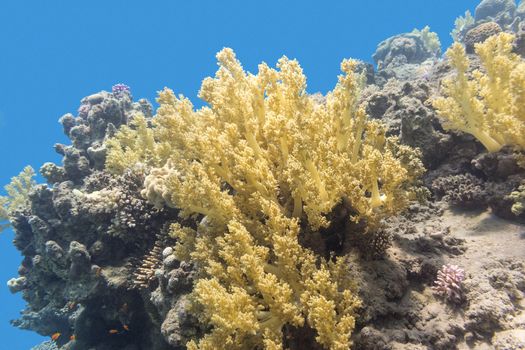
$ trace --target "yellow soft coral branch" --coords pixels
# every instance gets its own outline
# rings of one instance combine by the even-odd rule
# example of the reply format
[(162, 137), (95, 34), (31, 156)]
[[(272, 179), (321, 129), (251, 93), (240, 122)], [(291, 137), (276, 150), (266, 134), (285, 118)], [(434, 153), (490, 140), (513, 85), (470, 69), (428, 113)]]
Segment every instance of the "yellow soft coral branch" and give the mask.
[(35, 173), (31, 166), (26, 166), (17, 176), (12, 177), (10, 183), (3, 187), (7, 193), (7, 196), (0, 196), (0, 233), (9, 226), (9, 220), (14, 211), (20, 207), (27, 206), (29, 203), (29, 194), (36, 184), (34, 179)]
[(481, 44), (476, 44), (475, 50), (480, 59), (483, 69), (473, 71), (471, 75), (468, 74), (470, 63), (461, 44), (455, 43), (447, 51), (447, 56), (456, 72), (455, 76), (443, 80), (442, 89), (445, 96), (433, 100), (432, 102), (439, 115), (444, 118), (443, 125), (445, 129), (456, 129), (470, 134), (480, 141), (489, 152), (497, 152), (505, 145), (514, 145), (525, 149), (525, 110), (523, 106), (525, 86), (525, 64), (519, 56), (512, 52), (513, 35), (506, 33), (502, 33), (491, 37)]
[(140, 114), (136, 114), (130, 122), (129, 126), (125, 125), (120, 128), (114, 138), (110, 139), (106, 142), (108, 153), (106, 164), (106, 169), (114, 173), (121, 173), (126, 169), (131, 167), (135, 164), (144, 162), (151, 166), (156, 166), (160, 162), (159, 157), (158, 146), (154, 138), (154, 133), (152, 129), (148, 127), (146, 118)]
[[(157, 207), (166, 206), (181, 208), (181, 216), (200, 220), (195, 230), (172, 224), (171, 235), (177, 239), (176, 253), (179, 258), (193, 261), (201, 277), (192, 294), (201, 321), (212, 327), (204, 337), (188, 344), (188, 349), (279, 349), (284, 325), (301, 326), (307, 324), (317, 332), (319, 343), (327, 349), (348, 349), (359, 303), (354, 289), (341, 272), (347, 268), (339, 259), (334, 263), (327, 262), (299, 243), (301, 229), (314, 230), (330, 225), (328, 218), (335, 206), (343, 202), (354, 215), (347, 220), (363, 221), (372, 229), (384, 216), (401, 211), (416, 192), (415, 180), (423, 168), (414, 150), (398, 145), (397, 139), (386, 139), (384, 127), (366, 118), (365, 109), (357, 104), (364, 76), (354, 73), (358, 62), (346, 59), (341, 66), (343, 72), (336, 86), (324, 102), (306, 94), (306, 79), (298, 62), (284, 57), (279, 60), (276, 70), (262, 63), (257, 74), (246, 73), (230, 48), (217, 53), (219, 68), (215, 76), (204, 80), (199, 95), (208, 105), (195, 111), (190, 102), (167, 88), (159, 94), (158, 112), (146, 134), (152, 133), (156, 154), (149, 156), (129, 142), (132, 133), (145, 133), (139, 128), (125, 129), (126, 137), (115, 138), (115, 149), (138, 154), (134, 158), (149, 165), (149, 157), (155, 162), (145, 181), (143, 195)], [(109, 159), (107, 164), (127, 164), (132, 158), (115, 151), (108, 158), (122, 157), (127, 160)], [(404, 151), (397, 152), (393, 144)]]

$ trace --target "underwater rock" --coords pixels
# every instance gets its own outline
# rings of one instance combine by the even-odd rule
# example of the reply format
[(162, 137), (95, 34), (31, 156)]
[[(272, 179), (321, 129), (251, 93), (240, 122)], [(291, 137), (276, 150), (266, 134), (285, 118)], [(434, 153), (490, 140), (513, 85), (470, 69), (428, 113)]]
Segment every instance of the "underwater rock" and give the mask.
[(466, 320), (465, 327), (478, 339), (486, 338), (490, 339), (496, 331), (507, 329), (512, 326), (512, 316), (516, 314), (520, 309), (519, 302), (524, 298), (525, 286), (525, 271), (523, 262), (511, 259), (507, 259), (485, 264), (479, 275), (472, 276), (472, 279), (465, 281), (469, 303), (465, 313)]
[(392, 65), (398, 65), (410, 63), (421, 63), (430, 58), (435, 57), (438, 53), (430, 48), (429, 47), (420, 33), (414, 31), (414, 32), (400, 34), (389, 38), (380, 43), (372, 57), (378, 66), (379, 71), (380, 70)]
[(517, 215), (511, 210), (515, 202), (509, 195), (519, 187), (523, 180), (523, 176), (518, 175), (508, 177), (505, 182), (488, 182), (486, 186), (488, 195), (489, 193), (488, 203), (493, 213), (502, 218), (519, 222), (525, 223), (525, 212)]
[(71, 241), (69, 248), (68, 255), (71, 260), (70, 273), (70, 277), (74, 279), (78, 277), (91, 271), (91, 258), (89, 253), (84, 245), (75, 241)]
[(436, 112), (425, 102), (431, 97), (433, 89), (432, 84), (424, 79), (404, 82), (392, 78), (383, 87), (372, 86), (367, 88), (363, 93), (362, 99), (367, 102), (367, 111), (371, 118), (379, 119), (388, 126), (388, 133), (392, 135), (398, 135), (403, 143), (420, 149), (423, 154), (422, 158), (426, 167), (434, 168), (449, 155), (454, 144), (453, 139), (449, 134), (444, 133), (438, 120)]
[(178, 349), (183, 349), (188, 341), (197, 337), (199, 333), (195, 328), (196, 321), (187, 310), (190, 303), (187, 296), (183, 295), (177, 299), (176, 303), (169, 310), (161, 326), (161, 330), (162, 334), (167, 341), (169, 345)]
[(525, 175), (525, 169), (519, 166), (518, 161), (518, 154), (510, 147), (504, 147), (501, 151), (493, 153), (483, 153), (473, 159), (472, 164), (475, 169), (482, 172), (487, 179), (493, 181), (504, 180), (510, 176), (522, 173)]
[[(101, 92), (87, 97), (81, 100), (81, 104), (76, 117), (69, 112), (60, 118), (64, 132), (73, 142), (73, 146), (60, 146), (57, 150), (58, 154), (67, 155), (64, 159), (64, 167), (67, 178), (76, 182), (90, 174), (91, 169), (102, 169), (104, 164), (106, 151), (103, 142), (107, 136), (111, 136), (118, 127), (128, 123), (134, 114), (141, 113), (146, 117), (151, 118), (152, 107), (145, 99), (138, 102), (133, 102), (130, 92), (128, 90), (115, 93)], [(51, 174), (47, 171), (49, 175), (57, 173), (57, 169), (53, 169)], [(50, 169), (47, 165), (45, 170)]]
[(416, 76), (428, 77), (431, 73), (432, 67), (440, 54), (440, 43), (436, 33), (430, 32), (428, 26), (423, 29), (401, 34), (389, 38), (380, 43), (372, 57), (377, 65), (377, 73), (374, 80), (375, 83), (381, 86), (389, 79), (394, 78), (404, 81), (411, 80)]
[(365, 77), (366, 84), (374, 84), (375, 82), (375, 75), (374, 66), (370, 63), (362, 61), (359, 61), (355, 69), (356, 73), (362, 73), (366, 76)]
[[(356, 274), (362, 278), (362, 299), (365, 303), (359, 320), (365, 326), (354, 335), (355, 346), (359, 349), (428, 349), (451, 349), (461, 340), (464, 329), (460, 320), (443, 312), (444, 306), (438, 303), (432, 293), (410, 288), (411, 283), (421, 284), (424, 280), (430, 285), (435, 278), (442, 262), (443, 253), (455, 246), (460, 246), (464, 243), (457, 241), (446, 241), (448, 233), (436, 234), (437, 230), (442, 229), (438, 223), (429, 232), (402, 224), (404, 219), (412, 223), (428, 222), (429, 226), (435, 219), (435, 215), (441, 211), (436, 207), (414, 206), (407, 215), (400, 215), (388, 225), (394, 234), (394, 248), (383, 261), (358, 263), (360, 269)], [(423, 241), (433, 249), (427, 250), (420, 248)]]
[(44, 177), (49, 184), (59, 183), (60, 182), (65, 181), (65, 172), (64, 168), (60, 167), (55, 164), (50, 162), (46, 162), (41, 166), (39, 170), (40, 174)]
[(496, 350), (519, 349), (525, 349), (525, 330), (521, 329), (515, 329), (511, 330), (508, 330), (500, 332), (497, 332), (494, 336), (491, 341), (492, 344)]
[[(525, 20), (519, 23), (518, 29), (516, 33), (516, 38), (514, 44), (514, 52), (518, 54), (522, 57), (525, 57)], [(525, 14), (523, 14), (522, 18), (525, 18)], [(525, 6), (525, 3), (521, 3), (524, 4)]]
[(27, 281), (26, 277), (20, 276), (22, 277), (14, 278), (10, 279), (7, 283), (7, 285), (11, 293), (16, 293), (21, 291), (27, 287)]
[(495, 22), (504, 27), (510, 25), (513, 21), (515, 17), (516, 11), (516, 5), (515, 0), (483, 0), (475, 9), (475, 22), (488, 21)]

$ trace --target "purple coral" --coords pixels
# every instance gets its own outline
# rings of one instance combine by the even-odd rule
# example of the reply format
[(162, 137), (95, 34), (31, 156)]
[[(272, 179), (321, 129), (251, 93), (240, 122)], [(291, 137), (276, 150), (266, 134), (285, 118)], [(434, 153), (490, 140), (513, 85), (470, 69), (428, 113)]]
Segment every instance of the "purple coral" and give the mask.
[(116, 94), (119, 93), (126, 91), (126, 92), (130, 92), (130, 87), (124, 84), (120, 83), (119, 83), (112, 86), (112, 93)]
[(438, 271), (437, 278), (432, 288), (434, 292), (443, 297), (447, 300), (454, 302), (461, 302), (463, 299), (462, 283), (465, 277), (465, 271), (456, 265), (446, 264), (448, 265), (443, 265), (440, 271)]

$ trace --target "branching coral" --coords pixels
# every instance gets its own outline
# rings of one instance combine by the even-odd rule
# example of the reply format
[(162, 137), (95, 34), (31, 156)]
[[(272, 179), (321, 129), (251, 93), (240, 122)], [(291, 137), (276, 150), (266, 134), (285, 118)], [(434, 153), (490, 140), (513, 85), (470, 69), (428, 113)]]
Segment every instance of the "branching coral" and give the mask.
[(8, 220), (12, 212), (21, 206), (27, 205), (29, 193), (36, 183), (33, 179), (35, 173), (31, 166), (26, 166), (18, 176), (12, 178), (10, 183), (4, 187), (8, 196), (0, 196), (0, 233), (9, 226)]
[[(201, 273), (193, 294), (200, 321), (212, 326), (210, 332), (201, 339), (188, 344), (189, 349), (251, 349), (255, 348), (280, 349), (283, 325), (309, 326), (317, 332), (317, 342), (329, 349), (348, 349), (359, 302), (351, 283), (344, 277), (345, 261), (342, 257), (327, 262), (299, 244), (301, 229), (315, 230), (329, 225), (327, 216), (335, 206), (343, 201), (351, 206), (352, 220), (365, 222), (372, 230), (384, 216), (401, 211), (417, 193), (415, 183), (423, 168), (415, 150), (398, 144), (397, 138), (386, 137), (383, 125), (367, 119), (363, 108), (357, 102), (363, 77), (354, 73), (356, 61), (344, 60), (341, 66), (344, 73), (333, 91), (327, 95), (325, 103), (306, 94), (306, 79), (298, 63), (285, 57), (279, 60), (277, 70), (261, 64), (257, 75), (245, 73), (231, 49), (225, 49), (217, 54), (220, 67), (215, 77), (204, 79), (200, 95), (209, 105), (195, 111), (190, 101), (166, 89), (159, 94), (159, 108), (151, 129), (126, 129), (110, 142), (107, 167), (118, 173), (132, 162), (142, 162), (153, 166), (145, 180), (143, 194), (157, 207), (167, 206), (180, 208), (182, 216), (201, 220), (195, 229), (174, 224), (170, 234), (179, 240), (175, 250), (179, 259), (193, 261)], [(134, 134), (152, 135), (154, 142), (146, 153), (132, 140)]]
[(437, 294), (443, 297), (448, 301), (455, 302), (461, 302), (463, 299), (463, 295), (462, 286), (465, 275), (464, 270), (456, 265), (447, 264), (442, 266), (442, 269), (438, 271), (437, 280), (436, 278), (435, 284), (432, 288), (435, 292)]
[(504, 145), (515, 145), (522, 149), (525, 149), (525, 64), (520, 57), (512, 52), (513, 35), (506, 33), (502, 33), (489, 38), (483, 43), (475, 45), (475, 50), (481, 61), (484, 70), (474, 70), (470, 77), (468, 73), (470, 63), (462, 46), (458, 43), (453, 44), (447, 51), (447, 55), (457, 74), (443, 81), (443, 91), (445, 95), (432, 101), (440, 116), (444, 118), (443, 125), (445, 129), (455, 129), (471, 134), (483, 144), (489, 152), (496, 152)]

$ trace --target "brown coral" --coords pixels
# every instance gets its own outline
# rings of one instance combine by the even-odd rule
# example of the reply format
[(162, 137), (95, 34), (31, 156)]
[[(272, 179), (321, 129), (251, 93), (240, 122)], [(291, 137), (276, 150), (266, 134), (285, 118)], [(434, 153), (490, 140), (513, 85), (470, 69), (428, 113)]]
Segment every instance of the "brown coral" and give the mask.
[(474, 53), (475, 44), (483, 42), (488, 38), (501, 32), (503, 32), (501, 28), (497, 23), (493, 22), (487, 22), (479, 25), (473, 28), (466, 33), (464, 41), (465, 47), (466, 45), (466, 50), (468, 54)]
[(467, 174), (454, 175), (440, 178), (433, 181), (432, 186), (432, 190), (436, 196), (454, 205), (466, 208), (475, 208), (486, 207), (487, 203), (487, 195), (482, 181), (473, 175), (467, 173)]

